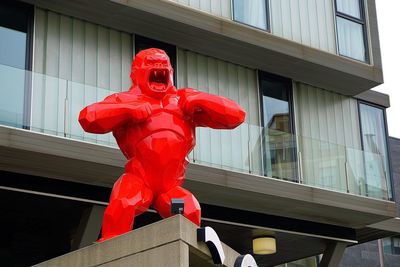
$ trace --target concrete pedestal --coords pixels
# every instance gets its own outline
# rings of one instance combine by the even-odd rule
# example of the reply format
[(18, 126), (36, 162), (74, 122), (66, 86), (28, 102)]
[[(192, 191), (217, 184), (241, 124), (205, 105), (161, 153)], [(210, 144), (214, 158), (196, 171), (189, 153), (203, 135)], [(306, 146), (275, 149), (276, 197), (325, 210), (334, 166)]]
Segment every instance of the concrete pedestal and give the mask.
[[(72, 252), (36, 265), (38, 267), (45, 267), (56, 266), (61, 267), (68, 266), (72, 267), (85, 266), (130, 266), (153, 267), (200, 267), (215, 266), (212, 261), (211, 255), (209, 250), (205, 243), (197, 241), (197, 226), (182, 216), (177, 215), (158, 222), (127, 233), (101, 243), (97, 243)], [(219, 266), (233, 267), (235, 261), (239, 254), (235, 251), (222, 243), (226, 258), (224, 264)]]

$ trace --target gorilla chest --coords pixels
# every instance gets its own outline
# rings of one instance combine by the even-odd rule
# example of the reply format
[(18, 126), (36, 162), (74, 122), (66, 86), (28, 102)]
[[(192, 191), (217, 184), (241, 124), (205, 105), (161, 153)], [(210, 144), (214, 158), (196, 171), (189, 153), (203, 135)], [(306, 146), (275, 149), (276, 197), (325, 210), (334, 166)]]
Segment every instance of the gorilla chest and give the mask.
[(174, 96), (166, 96), (164, 99), (160, 100), (152, 99), (148, 102), (151, 104), (152, 114), (157, 115), (155, 114), (162, 113), (167, 113), (172, 114), (178, 118), (184, 118), (184, 114), (178, 103), (178, 99), (175, 94)]

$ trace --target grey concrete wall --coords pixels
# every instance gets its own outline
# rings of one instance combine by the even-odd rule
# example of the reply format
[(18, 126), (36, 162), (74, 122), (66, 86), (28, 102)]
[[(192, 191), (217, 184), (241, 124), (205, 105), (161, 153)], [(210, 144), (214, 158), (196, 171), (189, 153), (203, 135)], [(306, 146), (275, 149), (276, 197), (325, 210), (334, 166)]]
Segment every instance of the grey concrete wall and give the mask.
[[(204, 267), (208, 266), (212, 259), (210, 251), (204, 242), (197, 242), (197, 226), (187, 219), (180, 215), (177, 215), (143, 227), (105, 241), (101, 243), (97, 243), (41, 263), (33, 266), (40, 267), (51, 267), (55, 266), (62, 267), (91, 266), (118, 266), (175, 267), (180, 267), (199, 266)], [(221, 244), (225, 254), (225, 260), (221, 267), (233, 267), (236, 259), (239, 255), (236, 251), (232, 249), (223, 243)]]
[(339, 266), (342, 267), (371, 267), (380, 266), (379, 262), (378, 243), (377, 241), (370, 242), (351, 247), (346, 249), (345, 253)]
[(390, 137), (389, 140), (389, 150), (391, 161), (392, 178), (393, 182), (393, 189), (396, 205), (397, 203), (397, 214), (399, 218), (400, 216), (400, 139), (392, 137)]
[(400, 265), (400, 255), (397, 255), (385, 254), (384, 259), (384, 266), (387, 267), (399, 267)]

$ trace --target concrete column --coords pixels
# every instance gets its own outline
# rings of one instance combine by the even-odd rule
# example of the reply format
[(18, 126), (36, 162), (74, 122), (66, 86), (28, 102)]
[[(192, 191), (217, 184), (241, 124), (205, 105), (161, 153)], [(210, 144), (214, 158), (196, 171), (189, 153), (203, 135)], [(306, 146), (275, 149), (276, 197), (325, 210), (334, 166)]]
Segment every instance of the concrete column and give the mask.
[(91, 244), (96, 241), (100, 232), (102, 223), (103, 214), (106, 206), (94, 205), (86, 210), (85, 210), (78, 227), (77, 236), (72, 245), (72, 250), (78, 249)]
[(379, 257), (380, 267), (384, 267), (384, 256), (383, 247), (383, 243), (382, 239), (378, 239), (378, 247)]
[(319, 267), (335, 267), (339, 266), (339, 264), (346, 248), (348, 244), (344, 242), (335, 242), (328, 244), (328, 245), (324, 253), (321, 261), (319, 265)]

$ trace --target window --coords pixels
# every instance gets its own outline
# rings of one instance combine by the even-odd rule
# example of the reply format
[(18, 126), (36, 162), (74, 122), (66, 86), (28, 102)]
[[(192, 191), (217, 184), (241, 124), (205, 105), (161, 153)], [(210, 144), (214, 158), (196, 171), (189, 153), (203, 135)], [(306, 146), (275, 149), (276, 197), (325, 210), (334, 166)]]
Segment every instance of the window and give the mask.
[(164, 50), (168, 56), (169, 56), (172, 67), (174, 70), (174, 85), (176, 85), (176, 80), (177, 82), (176, 75), (176, 47), (173, 45), (159, 41), (141, 36), (137, 35), (135, 35), (135, 54), (136, 54), (142, 50), (150, 48), (156, 48)]
[(367, 45), (366, 29), (365, 24), (365, 18), (363, 0), (336, 0), (336, 15), (337, 35), (338, 51), (340, 55), (352, 58), (360, 61), (367, 62), (369, 61)]
[(399, 255), (400, 255), (400, 236), (395, 236), (393, 237), (384, 238), (383, 241), (383, 245), (384, 253), (388, 254)]
[(29, 89), (29, 76), (25, 70), (31, 69), (31, 62), (30, 58), (31, 54), (31, 34), (30, 34), (32, 22), (32, 7), (21, 3), (16, 3), (8, 1), (0, 2), (0, 95), (5, 97), (0, 97), (0, 123), (3, 124), (18, 127), (23, 127), (29, 124), (29, 112), (30, 108)]
[(291, 80), (281, 77), (259, 71), (259, 82), (262, 98), (262, 110), (263, 132), (263, 160), (264, 176), (272, 177), (296, 181), (296, 148), (295, 137), (293, 134), (293, 127), (291, 107), (291, 95), (292, 91)]
[(384, 109), (379, 107), (360, 102), (359, 105), (361, 135), (363, 151), (363, 155), (365, 168), (365, 180), (367, 195), (378, 198), (387, 199), (392, 199), (391, 186), (391, 181), (389, 167), (389, 162), (387, 144), (387, 136), (385, 116)]
[(400, 255), (400, 237), (392, 237), (393, 253), (393, 254)]
[(246, 0), (233, 0), (233, 19), (236, 21), (267, 31), (269, 30), (268, 2), (269, 1), (263, 0), (254, 0), (250, 1)]

